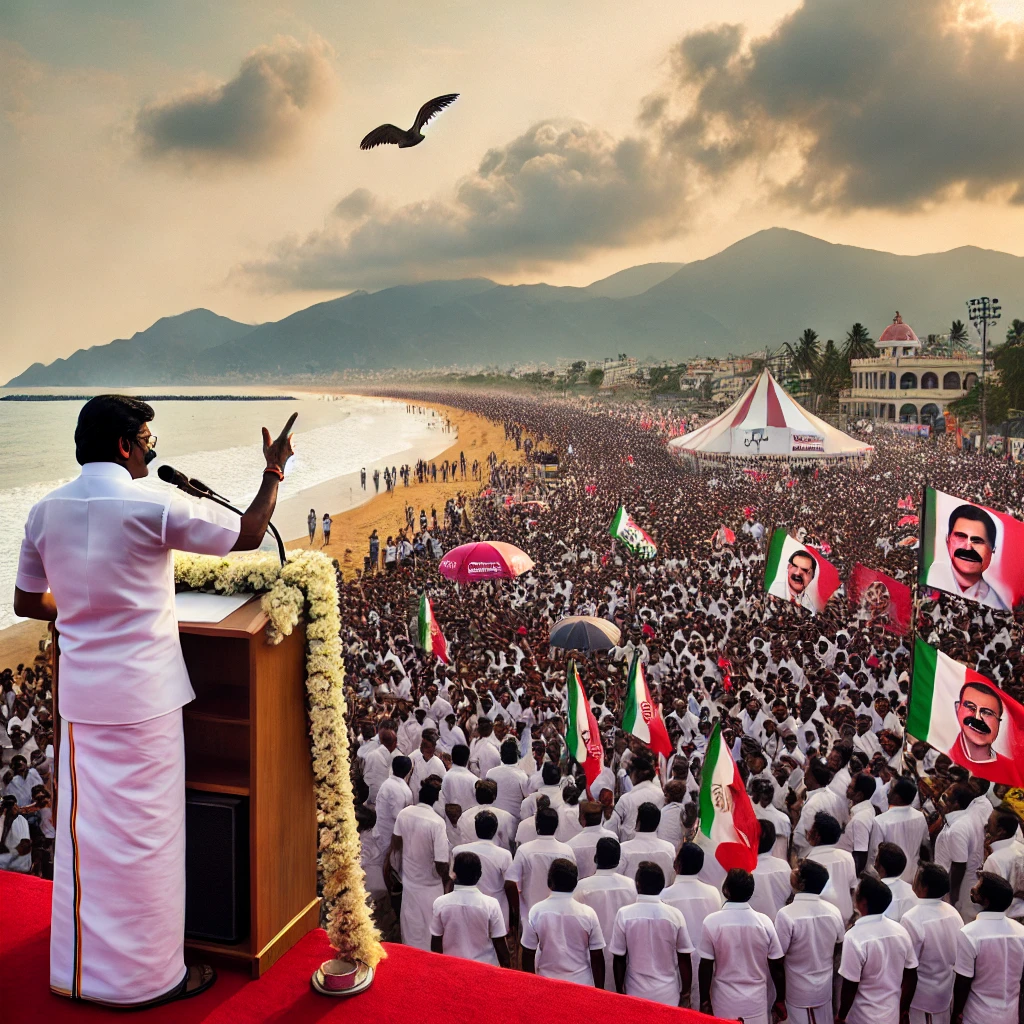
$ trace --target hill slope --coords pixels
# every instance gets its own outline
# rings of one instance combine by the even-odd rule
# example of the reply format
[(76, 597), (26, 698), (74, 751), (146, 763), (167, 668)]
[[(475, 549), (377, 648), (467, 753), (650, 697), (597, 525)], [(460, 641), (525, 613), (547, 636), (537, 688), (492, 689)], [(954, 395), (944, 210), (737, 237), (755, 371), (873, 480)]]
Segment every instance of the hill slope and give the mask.
[(130, 339), (78, 352), (45, 368), (36, 363), (10, 385), (158, 384), (235, 379), (277, 379), (343, 370), (513, 364), (536, 360), (554, 363), (557, 357), (594, 359), (624, 351), (637, 356), (681, 360), (697, 355), (721, 356), (794, 341), (806, 326), (840, 342), (854, 321), (861, 321), (876, 338), (898, 308), (921, 337), (946, 330), (953, 319), (966, 319), (966, 299), (980, 294), (999, 297), (1007, 320), (1024, 316), (1024, 258), (968, 246), (936, 254), (905, 256), (829, 243), (791, 230), (771, 229), (757, 233), (704, 260), (681, 265), (650, 264), (625, 270), (583, 289), (545, 285), (502, 286), (481, 278), (394, 287), (370, 294), (361, 291), (310, 306), (276, 322), (250, 327), (199, 309), (163, 320)]

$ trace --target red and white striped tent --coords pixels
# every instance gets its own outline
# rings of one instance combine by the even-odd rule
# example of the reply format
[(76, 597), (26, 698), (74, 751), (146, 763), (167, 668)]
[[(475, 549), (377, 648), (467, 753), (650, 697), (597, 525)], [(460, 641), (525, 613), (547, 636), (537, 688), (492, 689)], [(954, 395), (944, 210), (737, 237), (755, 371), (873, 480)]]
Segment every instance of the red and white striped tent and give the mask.
[(674, 454), (701, 457), (718, 457), (727, 456), (747, 458), (763, 456), (818, 459), (863, 457), (873, 450), (872, 446), (863, 444), (808, 412), (784, 390), (766, 369), (739, 399), (722, 414), (695, 430), (669, 441), (669, 448)]

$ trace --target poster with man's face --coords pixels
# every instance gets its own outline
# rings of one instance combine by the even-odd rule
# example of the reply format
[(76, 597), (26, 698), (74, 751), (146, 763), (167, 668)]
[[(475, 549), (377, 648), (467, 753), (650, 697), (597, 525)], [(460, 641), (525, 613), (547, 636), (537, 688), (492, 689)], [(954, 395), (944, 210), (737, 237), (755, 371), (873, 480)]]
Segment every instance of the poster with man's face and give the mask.
[(830, 597), (840, 586), (838, 571), (819, 552), (799, 542), (781, 529), (773, 532), (766, 561), (765, 588), (768, 594), (820, 614)]
[(1007, 611), (1024, 599), (1024, 559), (1019, 556), (1024, 550), (1024, 523), (996, 510), (930, 488), (926, 490), (922, 521), (920, 581), (922, 585), (946, 592), (1000, 611)]
[(846, 585), (851, 612), (869, 625), (878, 625), (889, 631), (903, 635), (909, 631), (912, 612), (912, 597), (910, 588), (884, 573), (857, 562)]

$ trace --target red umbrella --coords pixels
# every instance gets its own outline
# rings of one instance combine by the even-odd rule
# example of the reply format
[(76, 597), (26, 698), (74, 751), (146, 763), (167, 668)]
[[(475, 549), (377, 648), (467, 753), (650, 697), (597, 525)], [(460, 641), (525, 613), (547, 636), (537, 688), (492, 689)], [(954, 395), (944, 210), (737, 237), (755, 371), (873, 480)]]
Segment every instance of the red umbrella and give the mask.
[(439, 571), (445, 577), (458, 583), (467, 583), (485, 580), (517, 577), (533, 568), (535, 563), (527, 554), (513, 545), (503, 542), (476, 542), (456, 547), (445, 554), (439, 564)]

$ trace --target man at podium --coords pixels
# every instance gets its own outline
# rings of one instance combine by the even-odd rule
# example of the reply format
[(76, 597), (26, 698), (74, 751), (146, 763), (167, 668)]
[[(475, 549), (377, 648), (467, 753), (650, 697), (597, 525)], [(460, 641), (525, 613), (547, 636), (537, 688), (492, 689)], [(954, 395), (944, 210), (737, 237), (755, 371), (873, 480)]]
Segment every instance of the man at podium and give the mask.
[(135, 1008), (186, 998), (208, 988), (216, 978), (210, 966), (184, 967), (185, 848), (185, 776), (182, 707), (194, 698), (181, 651), (174, 606), (173, 549), (219, 555), (258, 548), (267, 529), (291, 447), (292, 415), (276, 441), (263, 429), (263, 449), (267, 464), (258, 493), (242, 517), (214, 503), (140, 483), (156, 454), (152, 406), (128, 396), (106, 395), (93, 398), (81, 409), (74, 437), (81, 476), (47, 495), (28, 512), (13, 603), (17, 615), (55, 622), (60, 635), (58, 797), (51, 933), (51, 990), (71, 998)]

